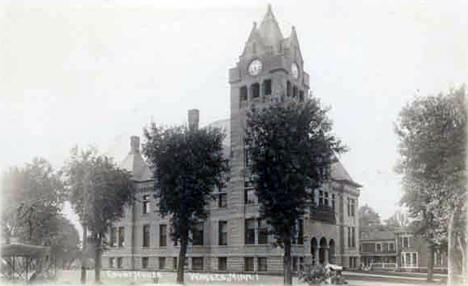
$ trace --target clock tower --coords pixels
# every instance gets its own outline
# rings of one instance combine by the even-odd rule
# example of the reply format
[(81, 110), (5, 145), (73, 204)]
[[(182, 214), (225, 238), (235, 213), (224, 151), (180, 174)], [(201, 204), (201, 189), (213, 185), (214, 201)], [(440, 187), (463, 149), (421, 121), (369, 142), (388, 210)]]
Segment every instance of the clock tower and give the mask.
[[(303, 70), (304, 65), (295, 28), (291, 30), (289, 37), (284, 37), (272, 11), (270, 4), (260, 25), (254, 22), (243, 51), (235, 67), (229, 69), (229, 80), (231, 91), (230, 103), (231, 111), (230, 123), (231, 129), (230, 143), (231, 148), (230, 155), (231, 172), (228, 195), (228, 202), (230, 227), (229, 234), (230, 244), (237, 245), (245, 245), (247, 227), (246, 221), (258, 217), (258, 207), (252, 186), (246, 162), (244, 140), (244, 130), (246, 122), (246, 113), (251, 105), (260, 106), (265, 106), (286, 97), (291, 97), (301, 101), (307, 96), (309, 89), (309, 75)], [(244, 256), (249, 254), (247, 249), (241, 247), (239, 255)], [(280, 249), (273, 249), (274, 255), (282, 255)]]

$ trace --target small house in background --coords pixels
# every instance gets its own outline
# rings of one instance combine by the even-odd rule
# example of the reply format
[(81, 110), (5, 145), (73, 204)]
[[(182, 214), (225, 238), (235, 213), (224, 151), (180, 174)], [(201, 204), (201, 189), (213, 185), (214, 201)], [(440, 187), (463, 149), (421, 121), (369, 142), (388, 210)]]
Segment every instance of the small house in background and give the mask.
[[(359, 248), (361, 257), (362, 268), (376, 270), (388, 270), (408, 272), (427, 272), (430, 254), (429, 245), (423, 238), (417, 235), (414, 231), (407, 229), (401, 229), (393, 231), (378, 231), (364, 232), (360, 233), (360, 244)], [(436, 248), (434, 255), (434, 272), (439, 273), (447, 273), (447, 253)]]

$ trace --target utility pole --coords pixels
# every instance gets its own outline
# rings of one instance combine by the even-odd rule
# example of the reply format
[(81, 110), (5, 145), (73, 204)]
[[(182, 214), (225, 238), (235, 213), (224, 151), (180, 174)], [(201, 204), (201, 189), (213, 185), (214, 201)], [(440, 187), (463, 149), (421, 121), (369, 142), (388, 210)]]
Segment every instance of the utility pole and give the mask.
[(81, 265), (81, 284), (85, 284), (86, 282), (86, 261), (87, 237), (88, 219), (87, 221), (88, 205), (88, 198), (89, 178), (89, 169), (85, 170), (84, 187), (84, 195), (83, 193), (84, 201), (83, 220), (82, 224), (83, 228), (82, 246)]

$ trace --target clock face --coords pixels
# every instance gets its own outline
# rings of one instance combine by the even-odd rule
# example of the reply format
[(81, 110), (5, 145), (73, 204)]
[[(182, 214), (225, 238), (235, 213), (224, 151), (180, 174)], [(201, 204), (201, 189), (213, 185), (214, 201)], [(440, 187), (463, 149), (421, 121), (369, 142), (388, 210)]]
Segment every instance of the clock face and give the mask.
[(261, 72), (262, 68), (262, 62), (260, 60), (256, 59), (249, 64), (248, 71), (250, 75), (255, 76), (259, 74)]
[(291, 70), (292, 74), (295, 79), (298, 79), (299, 75), (299, 69), (296, 63), (292, 63)]

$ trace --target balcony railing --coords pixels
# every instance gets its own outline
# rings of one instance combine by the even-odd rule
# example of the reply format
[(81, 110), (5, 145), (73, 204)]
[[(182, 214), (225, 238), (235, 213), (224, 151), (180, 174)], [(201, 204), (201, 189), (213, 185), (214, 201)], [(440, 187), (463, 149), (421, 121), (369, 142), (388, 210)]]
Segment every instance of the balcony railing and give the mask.
[(311, 206), (310, 209), (310, 219), (327, 223), (334, 224), (336, 223), (335, 213), (334, 209), (329, 206), (321, 205), (317, 205), (315, 206)]

